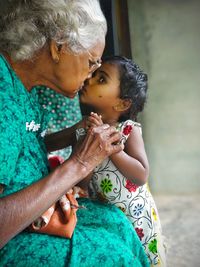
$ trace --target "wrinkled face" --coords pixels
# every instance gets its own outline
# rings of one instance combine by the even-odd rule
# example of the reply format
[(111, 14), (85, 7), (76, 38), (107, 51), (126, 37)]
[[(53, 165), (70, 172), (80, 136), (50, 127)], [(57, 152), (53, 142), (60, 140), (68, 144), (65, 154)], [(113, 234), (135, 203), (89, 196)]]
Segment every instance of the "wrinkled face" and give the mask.
[(98, 112), (105, 111), (105, 109), (110, 110), (119, 102), (120, 90), (119, 72), (117, 66), (112, 64), (107, 63), (103, 63), (101, 67), (94, 72), (91, 78), (86, 81), (84, 86), (83, 88), (80, 92), (80, 101), (81, 103), (89, 105), (94, 108), (94, 111)]
[(82, 87), (86, 78), (100, 66), (101, 58), (105, 46), (105, 42), (101, 42), (94, 47), (90, 50), (78, 55), (75, 55), (64, 50), (60, 52), (59, 61), (57, 64), (55, 64), (53, 76), (54, 76), (53, 82), (55, 86), (54, 85), (54, 89), (58, 92), (68, 97), (73, 98)]

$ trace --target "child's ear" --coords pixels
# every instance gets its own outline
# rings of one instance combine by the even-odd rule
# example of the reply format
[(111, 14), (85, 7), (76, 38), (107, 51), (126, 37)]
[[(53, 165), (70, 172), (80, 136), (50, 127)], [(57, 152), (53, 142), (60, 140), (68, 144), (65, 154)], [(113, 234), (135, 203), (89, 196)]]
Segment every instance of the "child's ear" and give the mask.
[(119, 101), (114, 107), (113, 106), (114, 110), (121, 112), (126, 111), (131, 107), (132, 101), (129, 99), (119, 99)]

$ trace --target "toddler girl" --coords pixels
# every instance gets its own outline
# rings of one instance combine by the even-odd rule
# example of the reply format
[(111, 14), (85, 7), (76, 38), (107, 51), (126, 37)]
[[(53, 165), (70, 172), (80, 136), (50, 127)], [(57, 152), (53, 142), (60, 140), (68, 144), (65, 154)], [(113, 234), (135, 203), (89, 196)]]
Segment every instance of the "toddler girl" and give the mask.
[(123, 57), (116, 56), (105, 59), (101, 67), (94, 72), (92, 77), (86, 82), (84, 87), (80, 93), (81, 108), (83, 112), (90, 111), (94, 111), (85, 119), (86, 127), (77, 129), (77, 138), (84, 134), (88, 127), (105, 123), (115, 126), (121, 132), (122, 136), (121, 142), (124, 142), (124, 150), (111, 156), (104, 161), (101, 165), (97, 166), (91, 176), (81, 183), (82, 187), (88, 187), (90, 197), (94, 198), (114, 204), (124, 212), (133, 225), (137, 233), (150, 260), (151, 266), (166, 266), (165, 259), (165, 250), (162, 238), (160, 221), (158, 215), (155, 203), (149, 189), (147, 182), (147, 178), (149, 174), (149, 169), (148, 162), (144, 146), (140, 124), (136, 122), (138, 113), (142, 111), (146, 100), (147, 86), (147, 75), (132, 61)]

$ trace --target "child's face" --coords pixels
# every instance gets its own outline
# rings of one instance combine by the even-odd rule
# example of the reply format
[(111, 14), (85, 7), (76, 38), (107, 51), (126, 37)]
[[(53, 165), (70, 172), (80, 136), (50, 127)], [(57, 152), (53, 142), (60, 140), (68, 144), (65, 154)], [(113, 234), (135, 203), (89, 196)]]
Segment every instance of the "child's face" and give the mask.
[(112, 107), (116, 105), (119, 101), (120, 89), (119, 73), (118, 69), (116, 65), (107, 63), (103, 63), (101, 67), (98, 69), (96, 71), (93, 75), (88, 81), (84, 87), (80, 92), (80, 102), (84, 104), (86, 104), (92, 106), (96, 111), (101, 112), (101, 110), (105, 112), (105, 109), (110, 110), (108, 109), (112, 110)]

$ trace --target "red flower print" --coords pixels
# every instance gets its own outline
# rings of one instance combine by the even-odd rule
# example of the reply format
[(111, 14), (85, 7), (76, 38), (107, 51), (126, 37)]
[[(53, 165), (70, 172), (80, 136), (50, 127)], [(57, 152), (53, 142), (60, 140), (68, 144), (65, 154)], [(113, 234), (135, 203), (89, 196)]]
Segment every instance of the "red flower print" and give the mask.
[(132, 126), (131, 125), (127, 125), (123, 130), (123, 134), (126, 135), (128, 135), (132, 130)]
[(141, 228), (135, 228), (136, 232), (140, 239), (141, 241), (144, 236), (143, 229)]
[(139, 186), (138, 186), (130, 181), (131, 180), (127, 180), (125, 188), (126, 187), (127, 188), (129, 192), (135, 192)]

